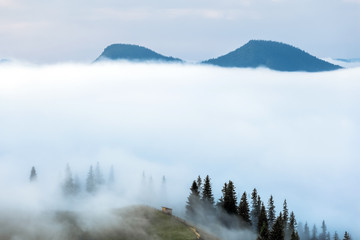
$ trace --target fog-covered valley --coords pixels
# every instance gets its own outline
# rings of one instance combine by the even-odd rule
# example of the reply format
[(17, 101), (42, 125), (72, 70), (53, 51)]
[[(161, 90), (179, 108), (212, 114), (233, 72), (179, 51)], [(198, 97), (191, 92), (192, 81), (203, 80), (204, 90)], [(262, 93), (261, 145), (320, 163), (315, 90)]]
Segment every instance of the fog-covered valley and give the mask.
[[(199, 175), (204, 176), (208, 174), (212, 177), (215, 200), (219, 198), (222, 184), (230, 179), (236, 183), (237, 190), (250, 192), (255, 186), (266, 200), (273, 193), (279, 211), (283, 200), (287, 199), (298, 220), (319, 225), (324, 218), (330, 230), (350, 231), (354, 240), (359, 236), (360, 195), (357, 190), (359, 175), (360, 112), (358, 105), (360, 101), (360, 68), (356, 68), (320, 73), (295, 73), (277, 72), (264, 69), (227, 69), (215, 67), (181, 64), (137, 64), (124, 62), (86, 65), (82, 64), (34, 65), (10, 63), (0, 65), (0, 185), (2, 192), (0, 201), (1, 227), (8, 229), (19, 221), (27, 222), (30, 215), (37, 227), (54, 229), (59, 225), (50, 224), (48, 212), (65, 211), (76, 211), (97, 217), (86, 216), (81, 219), (99, 219), (94, 223), (81, 222), (85, 226), (112, 221), (107, 212), (111, 209), (143, 204), (158, 208), (164, 205), (174, 208), (174, 215), (184, 216), (185, 206), (192, 180)], [(96, 167), (98, 162), (105, 181), (109, 178), (110, 169), (113, 165), (115, 181), (111, 189), (105, 183), (95, 195), (90, 197), (85, 188), (90, 166)], [(73, 198), (64, 197), (62, 190), (68, 164), (71, 169), (72, 177), (78, 177), (82, 192)], [(37, 169), (37, 182), (30, 183), (29, 178), (32, 165)]]

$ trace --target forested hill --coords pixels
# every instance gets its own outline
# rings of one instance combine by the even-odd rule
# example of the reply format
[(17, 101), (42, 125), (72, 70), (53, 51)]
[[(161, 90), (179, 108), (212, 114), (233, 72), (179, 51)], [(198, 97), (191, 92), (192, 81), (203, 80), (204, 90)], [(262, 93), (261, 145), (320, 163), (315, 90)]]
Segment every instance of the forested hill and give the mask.
[(177, 58), (169, 57), (162, 55), (151, 50), (147, 48), (141, 46), (129, 44), (112, 44), (104, 49), (103, 53), (94, 61), (96, 62), (104, 60), (118, 60), (141, 61), (154, 61), (175, 62), (182, 62), (182, 60)]
[(281, 71), (296, 71), (315, 72), (336, 70), (341, 68), (341, 67), (317, 58), (300, 49), (287, 44), (273, 41), (256, 40), (252, 40), (243, 46), (227, 54), (214, 59), (210, 59), (202, 62), (202, 63), (215, 65), (225, 67), (236, 67), (247, 68), (266, 67), (270, 69)]

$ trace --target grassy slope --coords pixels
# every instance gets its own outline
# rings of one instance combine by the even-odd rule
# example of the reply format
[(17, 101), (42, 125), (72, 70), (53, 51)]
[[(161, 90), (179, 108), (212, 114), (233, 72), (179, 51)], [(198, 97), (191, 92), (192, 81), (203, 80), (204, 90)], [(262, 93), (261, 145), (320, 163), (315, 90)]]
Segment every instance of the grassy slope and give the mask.
[(29, 240), (194, 240), (198, 239), (198, 233), (200, 232), (201, 236), (200, 240), (219, 240), (204, 232), (200, 231), (189, 225), (182, 219), (164, 214), (160, 211), (149, 207), (141, 206), (135, 206), (100, 213), (102, 214), (83, 212), (67, 212), (65, 211), (55, 212), (50, 211), (36, 215), (19, 212), (10, 216), (5, 216), (0, 213), (0, 240), (24, 239)]

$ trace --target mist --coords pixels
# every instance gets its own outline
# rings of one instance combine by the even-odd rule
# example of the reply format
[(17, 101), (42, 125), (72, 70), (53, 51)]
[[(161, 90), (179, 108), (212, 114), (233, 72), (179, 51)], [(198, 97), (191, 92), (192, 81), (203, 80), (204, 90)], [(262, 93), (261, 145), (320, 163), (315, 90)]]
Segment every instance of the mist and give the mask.
[[(295, 73), (277, 72), (265, 69), (237, 69), (181, 64), (146, 64), (121, 62), (89, 65), (72, 63), (52, 65), (0, 64), (0, 186), (2, 193), (0, 199), (0, 212), (14, 213), (18, 211), (42, 214), (49, 210), (72, 210), (102, 214), (110, 209), (139, 204), (145, 204), (159, 208), (164, 204), (174, 209), (174, 215), (183, 216), (191, 182), (198, 176), (210, 175), (216, 200), (220, 197), (222, 184), (230, 179), (234, 182), (239, 195), (244, 191), (250, 192), (255, 186), (265, 202), (273, 194), (278, 213), (285, 198), (299, 221), (320, 225), (324, 218), (330, 231), (349, 231), (355, 239), (359, 237), (360, 194), (357, 190), (359, 175), (360, 112), (358, 105), (360, 101), (360, 68), (354, 68), (322, 73)], [(83, 188), (90, 165), (95, 166), (98, 162), (106, 179), (110, 168), (114, 166), (116, 182), (112, 193), (105, 189), (90, 201), (80, 197), (70, 202), (64, 199), (60, 191), (67, 163), (71, 167), (72, 173), (78, 176)], [(152, 181), (153, 194), (142, 194), (142, 181), (144, 172), (147, 181)], [(29, 183), (30, 168), (36, 166), (38, 181), (34, 184)], [(160, 194), (162, 176), (166, 176), (166, 195)]]

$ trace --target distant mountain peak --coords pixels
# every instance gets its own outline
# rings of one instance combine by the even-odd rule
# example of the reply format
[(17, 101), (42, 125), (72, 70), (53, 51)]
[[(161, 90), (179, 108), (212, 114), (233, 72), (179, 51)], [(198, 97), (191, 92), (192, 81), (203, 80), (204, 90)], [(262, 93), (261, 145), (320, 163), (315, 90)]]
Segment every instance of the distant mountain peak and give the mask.
[(296, 47), (283, 43), (274, 41), (262, 40), (251, 40), (241, 47), (227, 54), (214, 59), (210, 59), (202, 62), (202, 63), (226, 67), (236, 67), (249, 68), (266, 67), (270, 69), (281, 71), (296, 71), (315, 72), (335, 70), (343, 67), (332, 64), (317, 58)]
[(112, 44), (105, 48), (101, 55), (94, 61), (96, 62), (106, 60), (123, 60), (143, 62), (144, 61), (154, 61), (175, 62), (182, 62), (182, 60), (177, 58), (169, 57), (162, 55), (142, 46), (130, 44)]

